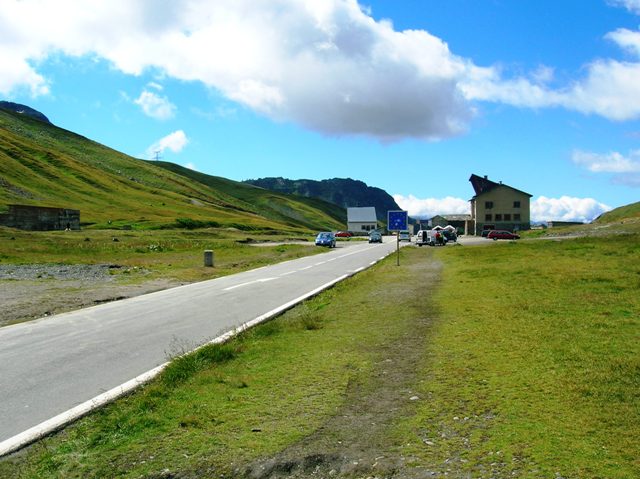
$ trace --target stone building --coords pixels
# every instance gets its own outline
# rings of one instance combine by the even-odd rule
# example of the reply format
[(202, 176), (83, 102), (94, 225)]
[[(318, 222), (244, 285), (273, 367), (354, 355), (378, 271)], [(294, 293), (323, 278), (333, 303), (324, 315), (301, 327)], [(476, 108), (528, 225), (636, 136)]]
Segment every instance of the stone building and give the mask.
[(530, 199), (532, 195), (502, 183), (496, 183), (490, 180), (486, 176), (482, 177), (472, 174), (469, 180), (477, 194), (470, 200), (471, 206), (471, 221), (474, 228), (468, 233), (479, 235), (485, 230), (499, 229), (513, 231), (530, 229)]
[(25, 205), (8, 205), (9, 210), (8, 213), (0, 214), (0, 225), (19, 229), (35, 231), (68, 230), (80, 230), (80, 210), (49, 207), (45, 207)]

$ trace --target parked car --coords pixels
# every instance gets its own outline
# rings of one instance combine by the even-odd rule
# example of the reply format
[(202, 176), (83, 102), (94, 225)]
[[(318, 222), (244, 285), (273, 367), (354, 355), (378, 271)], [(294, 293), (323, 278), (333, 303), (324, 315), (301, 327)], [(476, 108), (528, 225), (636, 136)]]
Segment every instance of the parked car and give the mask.
[(347, 231), (337, 231), (339, 232), (335, 233), (335, 237), (352, 237), (353, 235), (351, 232)]
[(399, 241), (411, 241), (411, 236), (409, 232), (410, 231), (401, 231), (398, 233), (399, 237)]
[(511, 240), (520, 239), (520, 235), (504, 230), (492, 230), (487, 234), (487, 238), (490, 239), (496, 240), (501, 239), (509, 239)]
[(447, 240), (447, 241), (451, 241), (456, 242), (457, 240), (457, 235), (455, 231), (456, 230), (446, 229), (446, 228), (442, 230), (442, 232)]
[(493, 231), (494, 230), (487, 229), (483, 229), (481, 233), (481, 236), (486, 238), (491, 231)]
[(333, 248), (336, 246), (336, 242), (335, 235), (331, 232), (319, 232), (315, 240), (315, 246), (328, 246), (329, 248)]
[(380, 232), (376, 231), (372, 231), (369, 235), (369, 243), (382, 243), (382, 235)]

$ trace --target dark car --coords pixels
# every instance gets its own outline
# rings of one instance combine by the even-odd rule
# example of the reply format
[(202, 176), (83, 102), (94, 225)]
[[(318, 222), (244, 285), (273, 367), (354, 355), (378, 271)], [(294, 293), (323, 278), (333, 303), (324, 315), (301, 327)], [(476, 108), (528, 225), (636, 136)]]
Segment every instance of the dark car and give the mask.
[(315, 240), (315, 246), (327, 246), (330, 248), (334, 248), (336, 245), (335, 235), (331, 232), (319, 232)]
[(380, 232), (376, 231), (372, 231), (369, 235), (369, 243), (375, 243), (373, 242), (382, 243), (382, 236)]
[(490, 239), (496, 240), (501, 239), (507, 239), (511, 240), (520, 239), (520, 235), (504, 230), (492, 230), (487, 234), (487, 238)]
[(337, 231), (339, 232), (335, 233), (335, 237), (351, 237), (354, 235), (350, 232), (346, 231)]

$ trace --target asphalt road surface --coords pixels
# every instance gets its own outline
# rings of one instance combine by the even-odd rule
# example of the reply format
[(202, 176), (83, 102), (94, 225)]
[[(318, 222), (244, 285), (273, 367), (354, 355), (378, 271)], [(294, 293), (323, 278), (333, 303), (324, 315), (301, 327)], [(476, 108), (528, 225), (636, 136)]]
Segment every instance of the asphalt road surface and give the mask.
[(166, 362), (171, 355), (191, 349), (266, 314), (346, 275), (353, 275), (396, 250), (395, 238), (385, 238), (386, 243), (380, 244), (338, 242), (338, 247), (321, 254), (254, 270), (29, 322), (0, 328), (0, 455), (3, 444), (11, 443), (21, 433), (96, 397)]

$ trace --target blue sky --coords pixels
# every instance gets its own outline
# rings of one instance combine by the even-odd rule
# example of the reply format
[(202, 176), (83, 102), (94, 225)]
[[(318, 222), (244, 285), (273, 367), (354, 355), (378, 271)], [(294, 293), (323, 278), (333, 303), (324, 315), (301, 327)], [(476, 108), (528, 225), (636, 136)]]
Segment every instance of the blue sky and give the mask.
[(0, 98), (29, 105), (47, 115), (53, 123), (136, 157), (150, 159), (155, 156), (211, 174), (237, 180), (270, 176), (317, 179), (350, 177), (387, 190), (413, 216), (466, 212), (473, 191), (467, 178), (475, 172), (532, 194), (532, 215), (535, 220), (589, 220), (606, 210), (640, 200), (640, 0), (377, 0), (358, 3), (354, 0), (103, 0), (4, 0), (0, 7)]

